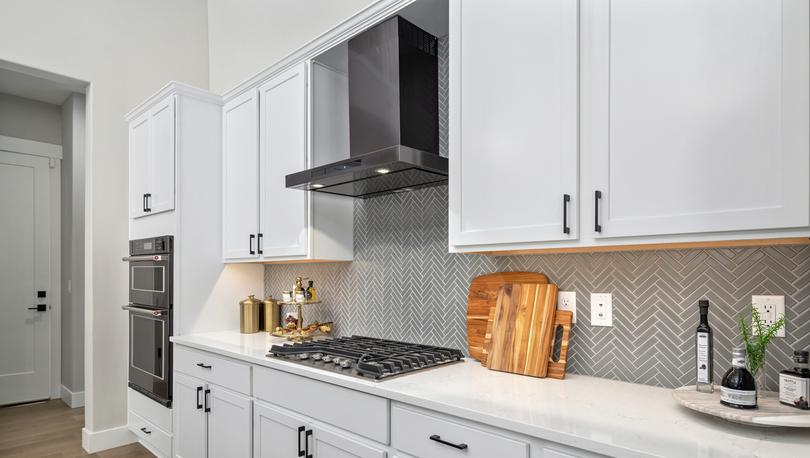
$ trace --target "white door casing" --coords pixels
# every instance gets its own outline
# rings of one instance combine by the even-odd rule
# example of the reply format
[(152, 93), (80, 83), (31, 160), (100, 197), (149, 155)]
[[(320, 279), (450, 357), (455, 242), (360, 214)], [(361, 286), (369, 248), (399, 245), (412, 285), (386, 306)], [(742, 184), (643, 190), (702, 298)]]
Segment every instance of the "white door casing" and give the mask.
[(51, 312), (50, 306), (43, 312), (28, 309), (42, 302), (47, 304), (53, 297), (38, 302), (37, 291), (50, 291), (51, 227), (49, 158), (26, 155), (0, 151), (0, 235), (0, 328), (0, 405), (51, 398)]

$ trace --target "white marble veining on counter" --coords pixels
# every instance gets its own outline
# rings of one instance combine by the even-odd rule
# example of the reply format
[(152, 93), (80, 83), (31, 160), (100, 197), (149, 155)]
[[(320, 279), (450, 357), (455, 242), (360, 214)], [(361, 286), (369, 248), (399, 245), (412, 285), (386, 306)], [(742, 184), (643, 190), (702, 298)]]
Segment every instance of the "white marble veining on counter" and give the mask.
[(752, 427), (734, 424), (689, 410), (673, 400), (669, 389), (569, 374), (565, 380), (543, 379), (491, 371), (473, 360), (434, 368), (378, 382), (360, 379), (268, 357), (266, 353), (272, 345), (286, 341), (264, 333), (243, 335), (234, 330), (173, 337), (175, 343), (213, 352), (251, 363), (289, 372), (509, 430), (595, 452), (618, 456), (723, 457), (791, 457), (810, 456), (810, 431), (796, 429)]

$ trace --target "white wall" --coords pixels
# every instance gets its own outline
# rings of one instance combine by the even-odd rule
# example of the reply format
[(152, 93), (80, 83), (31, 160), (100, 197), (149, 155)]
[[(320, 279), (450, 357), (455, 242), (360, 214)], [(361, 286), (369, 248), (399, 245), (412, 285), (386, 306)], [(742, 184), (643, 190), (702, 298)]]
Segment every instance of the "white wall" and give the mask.
[(62, 144), (61, 110), (60, 106), (4, 93), (0, 93), (0, 135), (20, 138), (54, 144)]
[(72, 94), (62, 106), (63, 153), (61, 189), (61, 250), (62, 298), (61, 303), (62, 337), (61, 384), (72, 392), (77, 393), (84, 391), (84, 272), (81, 254), (84, 252), (84, 198), (83, 185), (84, 181), (85, 117), (85, 97), (81, 94)]
[(222, 93), (264, 69), (366, 6), (373, 0), (241, 0), (235, 2), (231, 0), (208, 0), (208, 14), (210, 65), (210, 83), (212, 91)]
[(174, 79), (204, 88), (208, 87), (208, 60), (207, 9), (205, 0), (150, 0), (128, 1), (88, 0), (69, 2), (38, 0), (0, 0), (0, 10), (4, 19), (0, 32), (0, 58), (91, 82), (87, 100), (88, 137), (86, 150), (88, 165), (86, 212), (86, 286), (85, 347), (86, 429), (92, 433), (126, 424), (127, 316), (119, 307), (127, 300), (126, 266), (119, 259), (127, 252), (128, 222), (127, 127), (123, 117), (126, 112), (170, 80)]

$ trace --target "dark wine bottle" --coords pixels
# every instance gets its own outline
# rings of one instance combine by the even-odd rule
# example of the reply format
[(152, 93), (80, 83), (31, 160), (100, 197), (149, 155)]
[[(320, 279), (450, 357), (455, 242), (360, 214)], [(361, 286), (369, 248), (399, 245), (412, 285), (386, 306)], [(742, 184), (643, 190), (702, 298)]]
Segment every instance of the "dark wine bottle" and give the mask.
[(699, 300), (700, 322), (696, 332), (696, 390), (700, 392), (709, 393), (713, 393), (713, 337), (712, 330), (708, 323), (708, 316), (709, 300)]
[(746, 352), (745, 347), (738, 347), (733, 350), (732, 363), (732, 367), (727, 371), (722, 380), (721, 391), (721, 403), (734, 408), (749, 409), (757, 407), (757, 392), (755, 379), (746, 366)]

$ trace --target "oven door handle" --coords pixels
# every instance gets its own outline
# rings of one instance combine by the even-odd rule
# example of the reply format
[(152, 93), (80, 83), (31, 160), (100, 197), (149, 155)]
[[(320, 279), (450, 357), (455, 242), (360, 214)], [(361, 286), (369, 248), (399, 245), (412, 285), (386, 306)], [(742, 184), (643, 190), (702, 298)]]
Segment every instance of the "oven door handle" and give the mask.
[(163, 316), (168, 310), (163, 310), (140, 307), (133, 305), (124, 305), (121, 309), (145, 315), (154, 316)]
[(166, 260), (167, 256), (165, 255), (141, 255), (135, 256), (122, 257), (122, 261), (125, 262), (152, 261), (161, 261)]

